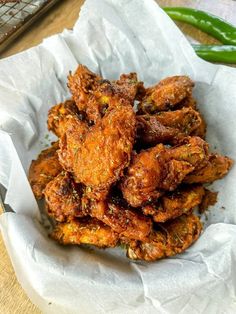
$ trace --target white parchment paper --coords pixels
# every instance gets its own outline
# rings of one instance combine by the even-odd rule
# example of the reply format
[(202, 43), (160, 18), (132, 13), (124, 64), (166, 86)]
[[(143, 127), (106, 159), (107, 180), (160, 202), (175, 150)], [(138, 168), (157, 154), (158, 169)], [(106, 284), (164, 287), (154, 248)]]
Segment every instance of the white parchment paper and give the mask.
[(236, 313), (235, 291), (236, 285), (236, 167), (222, 180), (215, 183), (212, 188), (219, 191), (218, 202), (211, 210), (203, 233), (199, 240), (182, 255), (154, 263), (134, 262), (129, 261), (122, 250), (118, 249), (105, 250), (87, 249), (75, 247), (62, 247), (48, 239), (46, 230), (40, 224), (37, 204), (31, 191), (26, 175), (31, 161), (53, 137), (49, 134), (49, 139), (45, 140), (47, 112), (51, 106), (69, 97), (66, 82), (69, 70), (74, 71), (78, 63), (86, 64), (91, 70), (101, 73), (105, 78), (115, 79), (122, 73), (133, 71), (139, 73), (139, 78), (149, 85), (167, 76), (185, 74), (190, 76), (196, 83), (194, 93), (200, 108), (206, 119), (208, 126), (207, 136), (212, 149), (236, 159), (236, 69), (223, 66), (210, 64), (198, 58), (183, 35), (163, 11), (151, 0), (87, 0), (81, 11), (80, 17), (72, 31), (66, 30), (61, 34), (46, 39), (41, 45), (19, 54), (0, 61), (0, 182), (7, 190), (5, 202), (11, 206), (15, 213), (6, 213), (0, 216), (0, 225), (3, 237), (19, 281), (31, 299), (45, 313), (187, 313)]

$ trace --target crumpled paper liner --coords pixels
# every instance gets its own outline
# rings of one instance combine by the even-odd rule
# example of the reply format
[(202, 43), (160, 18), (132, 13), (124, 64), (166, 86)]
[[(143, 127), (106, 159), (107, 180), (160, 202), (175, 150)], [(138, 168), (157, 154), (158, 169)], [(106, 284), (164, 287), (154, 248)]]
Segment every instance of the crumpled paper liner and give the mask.
[(0, 225), (3, 237), (19, 281), (33, 302), (45, 313), (184, 313), (236, 313), (235, 291), (236, 287), (236, 197), (235, 166), (224, 179), (214, 183), (212, 189), (219, 191), (217, 204), (212, 208), (205, 224), (205, 229), (199, 240), (183, 254), (153, 263), (133, 262), (127, 259), (121, 248), (104, 250), (60, 246), (48, 238), (47, 231), (40, 223), (38, 207), (27, 180), (27, 172), (31, 161), (54, 138), (46, 129), (47, 112), (51, 106), (70, 97), (66, 84), (67, 77), (69, 70), (75, 71), (78, 63), (86, 64), (91, 70), (98, 72), (108, 79), (117, 79), (120, 73), (136, 72), (146, 85), (150, 85), (167, 76), (185, 74), (190, 76), (196, 83), (194, 94), (208, 125), (207, 139), (210, 143), (212, 150), (236, 158), (236, 135), (235, 128), (236, 106), (236, 70), (225, 66), (210, 64), (198, 58), (183, 35), (163, 11), (151, 0), (99, 0), (87, 0), (80, 13), (80, 17), (72, 31), (66, 30), (61, 34), (46, 39), (41, 45), (14, 56), (0, 61), (0, 181), (7, 190), (5, 202), (11, 206), (15, 213), (5, 213), (0, 216)]

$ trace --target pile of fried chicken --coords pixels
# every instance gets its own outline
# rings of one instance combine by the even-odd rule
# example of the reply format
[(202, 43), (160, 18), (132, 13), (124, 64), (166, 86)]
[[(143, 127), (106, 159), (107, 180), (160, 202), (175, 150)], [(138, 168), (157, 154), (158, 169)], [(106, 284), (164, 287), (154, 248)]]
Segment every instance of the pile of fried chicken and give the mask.
[(199, 217), (192, 213), (196, 206), (201, 207), (212, 203), (212, 193), (203, 186), (226, 175), (233, 163), (230, 158), (209, 152), (209, 147), (205, 139), (206, 125), (202, 116), (197, 109), (192, 93), (194, 84), (188, 76), (173, 76), (162, 80), (153, 87), (145, 88), (142, 82), (138, 81), (136, 73), (122, 74), (119, 80), (109, 81), (92, 72), (85, 66), (79, 65), (75, 73), (68, 76), (68, 85), (73, 98), (51, 108), (48, 115), (48, 129), (58, 137), (58, 141), (53, 143), (51, 147), (43, 151), (31, 165), (29, 172), (29, 180), (36, 198), (45, 198), (47, 213), (56, 223), (50, 237), (63, 244), (85, 244), (94, 245), (101, 248), (114, 247), (121, 244), (126, 246), (128, 258), (150, 261), (156, 260), (183, 252), (199, 237), (202, 227)]

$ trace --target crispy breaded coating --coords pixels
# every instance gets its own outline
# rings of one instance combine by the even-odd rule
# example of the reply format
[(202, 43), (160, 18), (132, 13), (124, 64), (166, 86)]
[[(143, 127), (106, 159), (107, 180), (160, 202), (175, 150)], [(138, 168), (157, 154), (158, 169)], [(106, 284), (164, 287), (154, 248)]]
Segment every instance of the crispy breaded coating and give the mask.
[(230, 158), (226, 156), (222, 156), (217, 154), (211, 154), (207, 163), (205, 166), (198, 169), (192, 172), (192, 173), (185, 177), (184, 182), (187, 183), (209, 183), (214, 181), (220, 179), (226, 175), (232, 166), (234, 161)]
[(205, 139), (206, 133), (206, 123), (204, 118), (202, 114), (199, 113), (199, 114), (201, 121), (200, 125), (194, 130), (191, 132), (191, 136), (197, 136), (203, 138), (201, 139)]
[(58, 142), (54, 142), (56, 143), (52, 143), (52, 146), (42, 151), (39, 155), (37, 159), (32, 161), (29, 170), (29, 176), (28, 174), (30, 184), (34, 194), (37, 199), (41, 199), (43, 196), (43, 191), (45, 188), (48, 182), (49, 182), (62, 171), (62, 167), (59, 162), (57, 152), (58, 147), (59, 149)]
[(179, 132), (189, 135), (190, 134), (200, 126), (201, 122), (201, 118), (198, 112), (195, 110), (191, 108), (183, 108), (179, 110), (162, 112), (161, 112), (155, 115), (154, 115), (159, 122), (164, 126), (174, 128), (179, 130)]
[(205, 189), (199, 185), (194, 186), (189, 186), (181, 187), (172, 192), (167, 193), (160, 198), (157, 203), (155, 203), (145, 206), (142, 210), (145, 215), (151, 215), (155, 222), (165, 222), (170, 219), (173, 219), (184, 214), (191, 212), (195, 206), (198, 206), (202, 201), (205, 193)]
[(166, 149), (164, 154), (166, 159), (175, 159), (179, 161), (186, 161), (193, 165), (195, 169), (197, 169), (203, 167), (207, 162), (209, 158), (209, 146), (207, 142), (200, 138), (198, 137), (190, 136), (183, 139), (180, 144), (170, 149)]
[(148, 113), (155, 113), (159, 111), (165, 111), (173, 108), (182, 101), (187, 98), (191, 96), (194, 84), (190, 78), (186, 76), (173, 76), (162, 80), (156, 85), (146, 90), (146, 95), (142, 101), (139, 105), (139, 112)]
[(69, 172), (73, 172), (74, 161), (77, 157), (77, 155), (84, 140), (89, 130), (89, 128), (86, 122), (82, 121), (75, 116), (67, 116), (65, 123), (63, 127), (64, 131), (64, 133), (61, 137), (59, 143), (60, 148), (58, 152), (58, 154), (59, 160), (64, 169)]
[(175, 106), (175, 110), (185, 108), (183, 107), (189, 108), (193, 108), (191, 109), (197, 110), (196, 101), (191, 94), (185, 98)]
[(200, 235), (202, 228), (201, 222), (197, 216), (192, 214), (190, 215), (183, 215), (176, 219), (169, 222), (163, 224), (159, 224), (157, 230), (152, 232), (146, 241), (127, 241), (128, 243), (127, 256), (131, 259), (138, 260), (153, 261), (181, 253), (185, 250), (197, 240)]
[(145, 217), (142, 213), (128, 208), (115, 203), (110, 200), (106, 201), (94, 202), (95, 201), (89, 202), (87, 199), (87, 205), (83, 204), (86, 208), (86, 212), (91, 216), (96, 218), (104, 223), (110, 227), (121, 236), (124, 236), (131, 239), (143, 240), (150, 233), (152, 226), (152, 222), (149, 217)]
[(49, 216), (60, 222), (65, 221), (74, 217), (82, 217), (86, 215), (83, 212), (81, 203), (82, 191), (82, 187), (74, 182), (71, 176), (68, 172), (63, 171), (56, 177), (48, 183), (44, 191), (47, 212)]
[[(86, 66), (80, 65), (79, 65), (76, 71), (72, 76), (71, 72), (68, 78), (68, 86), (71, 92), (73, 100), (74, 100), (79, 110), (86, 112), (90, 111), (90, 106), (94, 106), (92, 108), (94, 112), (91, 118), (93, 118), (90, 120), (92, 120), (98, 116), (99, 116), (99, 108), (96, 108), (96, 103), (91, 102), (91, 96), (93, 96), (93, 94), (98, 88), (102, 79), (102, 78), (89, 70)], [(92, 111), (91, 109), (91, 113), (92, 115)]]
[(181, 133), (180, 133), (178, 129), (167, 127), (163, 125), (156, 119), (155, 115), (139, 115), (136, 117), (137, 125), (137, 134), (136, 139), (137, 143), (141, 144), (142, 145), (156, 145), (159, 143), (174, 143), (178, 142), (179, 138), (181, 140), (185, 135), (185, 133), (183, 137)]
[(137, 119), (137, 140), (144, 144), (148, 144), (155, 145), (159, 143), (163, 143), (176, 144), (185, 137), (191, 134), (200, 127), (202, 121), (199, 113), (191, 108), (182, 108), (184, 109), (173, 111), (163, 112), (153, 115), (138, 115), (136, 119)]
[[(104, 199), (104, 190), (108, 192), (111, 185), (121, 177), (125, 168), (129, 165), (135, 136), (135, 115), (131, 106), (121, 106), (113, 109), (106, 113), (106, 115), (93, 126), (87, 129), (80, 120), (77, 125), (69, 120), (66, 125), (67, 130), (60, 142), (59, 159), (65, 169), (72, 172), (76, 181), (84, 184), (92, 190), (94, 190), (94, 196), (99, 195), (100, 190)], [(84, 128), (85, 132), (80, 130)]]
[(183, 145), (177, 146), (172, 148), (168, 148), (160, 144), (152, 148), (135, 155), (125, 177), (122, 181), (121, 188), (124, 197), (131, 206), (138, 207), (157, 200), (164, 191), (173, 191), (183, 180), (186, 176), (188, 174), (201, 165), (206, 163), (208, 159), (208, 146), (206, 142), (197, 137), (189, 137), (184, 140)]
[(214, 192), (207, 189), (205, 189), (205, 192), (202, 201), (199, 206), (199, 213), (201, 213), (201, 214), (206, 211), (207, 211), (210, 206), (214, 206), (216, 204), (217, 200), (217, 198), (218, 192)]
[(54, 106), (49, 110), (47, 123), (48, 125), (48, 130), (52, 131), (52, 132), (60, 138), (64, 133), (64, 125), (67, 120), (67, 117), (72, 115), (72, 116), (76, 115), (78, 117), (80, 116), (77, 108), (74, 101), (72, 100), (68, 100), (63, 103), (58, 104)]
[(137, 74), (135, 73), (130, 73), (128, 74), (123, 74), (121, 75), (119, 80), (113, 81), (112, 80), (113, 94), (116, 95), (116, 94), (121, 98), (128, 99), (131, 104), (133, 104), (134, 100), (137, 99), (141, 99), (145, 96), (146, 91), (143, 85), (143, 82), (138, 81)]
[(130, 205), (134, 207), (138, 207), (144, 204), (149, 201), (155, 200), (160, 197), (161, 193), (158, 189), (162, 176), (161, 169), (161, 165), (156, 157), (159, 153), (165, 149), (163, 145), (159, 144), (153, 148), (142, 152), (134, 156), (128, 169), (125, 177), (121, 184), (121, 189), (124, 197)]
[(124, 106), (127, 102), (131, 105), (133, 105), (134, 100), (142, 95), (145, 91), (143, 83), (138, 81), (136, 73), (125, 74), (121, 75), (120, 79), (116, 81), (112, 81), (106, 80), (90, 71), (86, 66), (79, 65), (75, 73), (68, 76), (68, 86), (70, 89), (73, 98), (79, 110), (86, 112), (89, 121), (96, 122), (103, 117), (107, 109), (115, 108), (121, 98), (127, 101), (122, 103)]
[(73, 244), (79, 245), (82, 244), (88, 244), (96, 246), (102, 248), (111, 247), (115, 247), (119, 239), (119, 237), (117, 233), (113, 231), (110, 227), (106, 225), (94, 218), (84, 218), (80, 219), (74, 219), (68, 222), (64, 223), (58, 223), (53, 231), (50, 236), (55, 240), (64, 245)]

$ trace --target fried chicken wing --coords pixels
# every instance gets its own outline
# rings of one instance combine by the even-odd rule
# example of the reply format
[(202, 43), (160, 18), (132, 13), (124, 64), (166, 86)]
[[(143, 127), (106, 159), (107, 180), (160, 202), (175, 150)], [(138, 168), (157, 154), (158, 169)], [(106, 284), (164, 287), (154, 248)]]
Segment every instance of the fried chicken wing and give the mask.
[(152, 148), (137, 154), (133, 159), (125, 177), (122, 181), (121, 188), (123, 196), (132, 207), (139, 207), (149, 202), (156, 201), (164, 191), (172, 191), (182, 182), (184, 178), (201, 164), (207, 163), (208, 157), (208, 146), (206, 142), (197, 137), (191, 137), (185, 139), (182, 145), (171, 148), (168, 148), (160, 144)]
[(161, 179), (161, 165), (156, 157), (159, 153), (165, 149), (163, 145), (159, 144), (153, 148), (135, 155), (128, 169), (127, 174), (121, 184), (121, 189), (124, 197), (130, 205), (134, 207), (138, 207), (147, 202), (155, 200), (160, 197), (161, 193), (158, 189)]
[(94, 202), (95, 201), (90, 202), (87, 200), (83, 200), (88, 204), (84, 205), (86, 208), (86, 212), (92, 217), (94, 217), (101, 221), (110, 227), (121, 236), (124, 236), (130, 239), (142, 240), (150, 233), (152, 226), (152, 222), (150, 218), (145, 216), (137, 211), (127, 208), (115, 203), (110, 200), (106, 201)]
[[(69, 119), (66, 125), (66, 132), (60, 142), (59, 159), (65, 169), (72, 172), (76, 181), (84, 184), (90, 189), (94, 191), (94, 197), (98, 197), (100, 190), (104, 198), (104, 190), (108, 191), (111, 185), (121, 177), (125, 168), (129, 165), (135, 136), (135, 115), (131, 106), (121, 106), (111, 110), (100, 120), (93, 126), (86, 130), (86, 126), (81, 121), (71, 124)], [(85, 131), (83, 134), (83, 128)]]
[(115, 247), (119, 239), (119, 237), (117, 233), (113, 231), (110, 227), (104, 224), (100, 221), (94, 218), (86, 218), (88, 217), (80, 219), (74, 219), (68, 222), (64, 223), (58, 223), (53, 231), (50, 236), (55, 240), (60, 243), (65, 245), (72, 244), (80, 245), (81, 244), (88, 244), (96, 246), (102, 248), (111, 247)]
[(75, 104), (75, 102), (71, 100), (68, 100), (63, 103), (58, 104), (54, 106), (49, 110), (47, 123), (48, 125), (48, 130), (52, 131), (52, 132), (60, 138), (65, 132), (64, 130), (64, 126), (68, 116), (74, 116), (74, 115), (81, 118), (82, 121), (82, 113), (79, 113), (78, 109)]
[(184, 182), (187, 183), (209, 183), (214, 181), (220, 179), (226, 175), (232, 166), (233, 164), (233, 160), (228, 157), (219, 155), (217, 154), (211, 154), (207, 163), (204, 167), (199, 168), (187, 176), (185, 177)]
[(177, 217), (190, 212), (194, 207), (199, 205), (202, 201), (205, 193), (205, 189), (199, 185), (194, 186), (182, 187), (172, 192), (170, 192), (164, 195), (159, 199), (157, 203), (155, 203), (145, 206), (142, 210), (145, 215), (151, 215), (155, 222), (164, 222), (170, 219), (173, 219)]
[(156, 85), (146, 90), (146, 95), (142, 101), (139, 105), (139, 112), (148, 113), (155, 113), (159, 111), (165, 111), (173, 108), (182, 101), (187, 98), (191, 96), (194, 84), (189, 77), (185, 76), (172, 76), (174, 77), (169, 77), (161, 81)]
[(37, 159), (38, 160), (33, 160), (30, 166), (29, 171), (29, 181), (34, 194), (37, 199), (41, 199), (43, 196), (43, 191), (49, 181), (50, 181), (62, 171), (62, 167), (59, 162), (57, 152), (58, 147), (59, 149), (58, 142), (54, 142), (52, 146), (42, 151), (39, 155)]
[(200, 235), (202, 228), (201, 222), (197, 216), (192, 214), (190, 215), (183, 215), (176, 219), (163, 224), (159, 224), (157, 230), (152, 232), (146, 241), (127, 241), (128, 245), (127, 256), (131, 259), (138, 260), (153, 261), (181, 253), (185, 250), (197, 240)]
[(162, 112), (155, 115), (137, 115), (137, 140), (144, 144), (148, 144), (155, 145), (159, 143), (165, 143), (176, 144), (185, 137), (189, 135), (199, 128), (202, 122), (201, 118), (199, 113), (191, 108), (182, 108), (184, 109), (174, 111)]
[(69, 75), (68, 80), (68, 86), (70, 89), (73, 98), (78, 108), (86, 113), (90, 121), (96, 122), (103, 117), (107, 109), (108, 108), (115, 108), (120, 99), (125, 99), (124, 106), (127, 102), (132, 106), (135, 98), (139, 98), (145, 91), (143, 85), (143, 83), (138, 81), (136, 73), (125, 74), (121, 75), (120, 79), (116, 81), (105, 80), (88, 70), (85, 66), (79, 65), (74, 75)]
[(81, 217), (85, 216), (85, 215), (82, 209), (81, 200), (83, 190), (81, 186), (75, 183), (70, 174), (64, 171), (48, 183), (44, 191), (45, 198), (47, 211), (48, 215), (58, 221), (61, 222), (65, 221), (74, 217)]

